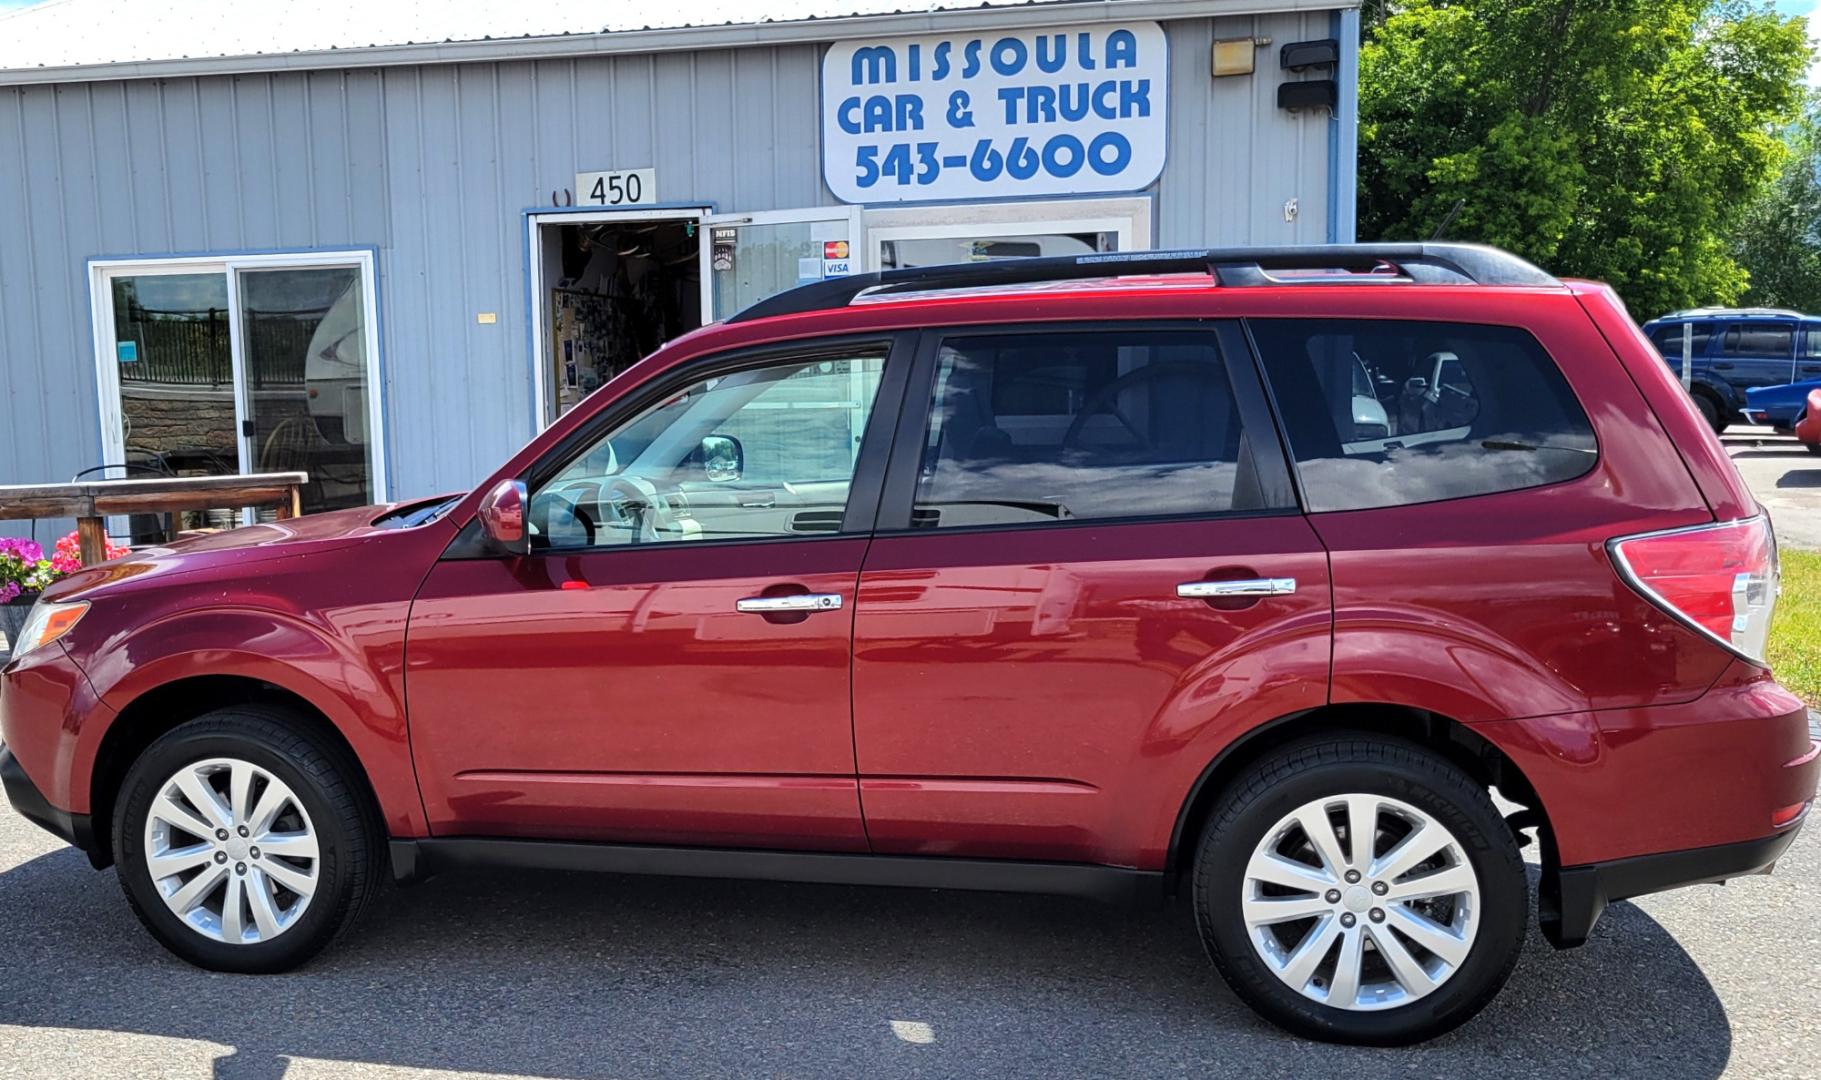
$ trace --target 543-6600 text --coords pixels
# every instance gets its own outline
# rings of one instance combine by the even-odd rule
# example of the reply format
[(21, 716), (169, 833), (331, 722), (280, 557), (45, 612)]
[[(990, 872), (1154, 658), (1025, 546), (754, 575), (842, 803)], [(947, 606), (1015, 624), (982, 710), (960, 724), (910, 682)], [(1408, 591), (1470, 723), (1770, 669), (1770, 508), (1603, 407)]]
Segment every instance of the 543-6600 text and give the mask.
[(887, 180), (902, 186), (935, 184), (945, 170), (966, 169), (977, 181), (990, 182), (1003, 176), (1012, 180), (1027, 180), (1042, 174), (1057, 178), (1070, 178), (1085, 168), (1102, 176), (1118, 175), (1130, 161), (1133, 152), (1129, 140), (1120, 132), (1102, 132), (1086, 143), (1072, 133), (1058, 133), (1040, 142), (1025, 136), (1014, 137), (1002, 147), (989, 138), (978, 139), (968, 152), (946, 152), (940, 143), (933, 141), (861, 146), (856, 149), (857, 185), (867, 189)]

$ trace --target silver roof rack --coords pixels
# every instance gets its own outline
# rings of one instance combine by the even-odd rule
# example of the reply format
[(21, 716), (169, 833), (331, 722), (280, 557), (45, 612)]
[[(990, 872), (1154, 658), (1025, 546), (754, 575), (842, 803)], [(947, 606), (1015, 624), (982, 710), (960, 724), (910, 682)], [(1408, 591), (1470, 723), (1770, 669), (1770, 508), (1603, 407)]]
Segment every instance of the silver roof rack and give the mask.
[(1559, 280), (1515, 255), (1488, 246), (1448, 243), (1405, 243), (1199, 249), (1098, 254), (1006, 260), (869, 272), (811, 283), (763, 300), (730, 317), (728, 323), (846, 307), (859, 295), (879, 295), (1124, 276), (1207, 273), (1222, 287), (1315, 284), (1453, 284), (1559, 287)]

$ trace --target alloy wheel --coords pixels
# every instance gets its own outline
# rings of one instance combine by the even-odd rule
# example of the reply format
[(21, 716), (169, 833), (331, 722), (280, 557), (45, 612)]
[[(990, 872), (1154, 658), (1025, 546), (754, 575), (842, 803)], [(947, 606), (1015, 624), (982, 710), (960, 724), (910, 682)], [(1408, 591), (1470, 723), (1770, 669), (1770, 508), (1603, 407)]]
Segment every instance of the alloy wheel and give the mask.
[(1385, 796), (1355, 793), (1329, 796), (1305, 804), (1276, 822), (1254, 849), (1244, 874), (1241, 911), (1253, 948), (1277, 978), (1306, 998), (1339, 1009), (1362, 1011), (1399, 1007), (1432, 993), (1459, 970), (1471, 951), (1481, 909), (1479, 880), (1459, 840), (1435, 818), (1410, 804)]
[(161, 785), (147, 814), (144, 830), (145, 863), (156, 890), (170, 911), (198, 934), (230, 944), (256, 944), (269, 941), (294, 926), (307, 908), (319, 882), (320, 856), (317, 835), (308, 812), (292, 789), (269, 770), (236, 758), (212, 758), (184, 766)]

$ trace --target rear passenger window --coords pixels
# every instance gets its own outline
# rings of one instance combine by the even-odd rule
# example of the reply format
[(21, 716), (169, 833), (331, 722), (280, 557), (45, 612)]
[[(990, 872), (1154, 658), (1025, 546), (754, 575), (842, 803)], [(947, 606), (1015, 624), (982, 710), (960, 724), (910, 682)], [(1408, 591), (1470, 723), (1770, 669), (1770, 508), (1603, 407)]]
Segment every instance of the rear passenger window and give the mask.
[(1368, 320), (1255, 320), (1250, 324), (1283, 419), (1309, 510), (1316, 512), (1370, 508), (1466, 497), (1560, 482), (1586, 474), (1596, 462), (1596, 443), (1590, 424), (1559, 369), (1534, 338), (1520, 329), (1482, 325)]
[(1726, 356), (1788, 358), (1793, 348), (1794, 327), (1790, 325), (1734, 326), (1727, 330), (1722, 343), (1722, 354)]
[(1194, 515), (1260, 508), (1262, 501), (1227, 372), (1213, 336), (1196, 332), (1086, 332), (950, 338), (942, 346), (911, 525), (923, 528), (1052, 523), (1065, 520)]

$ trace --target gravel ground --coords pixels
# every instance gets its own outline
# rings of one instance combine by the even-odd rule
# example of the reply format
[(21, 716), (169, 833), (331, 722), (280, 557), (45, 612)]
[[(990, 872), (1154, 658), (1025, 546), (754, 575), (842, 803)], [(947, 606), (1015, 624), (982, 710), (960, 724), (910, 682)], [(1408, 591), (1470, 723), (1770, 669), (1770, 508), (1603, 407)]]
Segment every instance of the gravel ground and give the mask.
[(280, 977), (223, 976), (192, 969), (165, 954), (135, 923), (112, 878), (11, 813), (0, 815), (0, 1077), (343, 1077), (490, 1075), (551, 1077), (732, 1076), (1396, 1076), (1817, 1077), (1821, 1065), (1821, 839), (1813, 830), (1794, 846), (1776, 875), (1615, 904), (1585, 949), (1557, 954), (1536, 936), (1506, 991), (1481, 1017), (1444, 1039), (1410, 1050), (1361, 1050), (1299, 1042), (1263, 1024), (1232, 997), (1202, 956), (1185, 908), (1131, 910), (1049, 898), (549, 874), (450, 876), (385, 895), (354, 933), (303, 971)]

